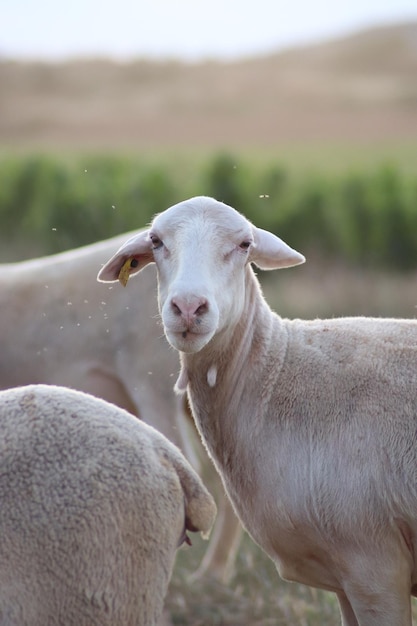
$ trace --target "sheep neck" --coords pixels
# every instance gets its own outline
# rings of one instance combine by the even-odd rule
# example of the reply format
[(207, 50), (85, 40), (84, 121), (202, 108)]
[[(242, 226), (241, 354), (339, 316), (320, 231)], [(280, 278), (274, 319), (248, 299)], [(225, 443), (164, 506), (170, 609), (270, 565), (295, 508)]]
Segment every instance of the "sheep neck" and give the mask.
[[(263, 424), (263, 408), (268, 401), (273, 385), (271, 379), (271, 358), (274, 363), (274, 376), (278, 375), (276, 350), (277, 342), (281, 344), (282, 362), (286, 351), (286, 335), (282, 328), (282, 320), (272, 312), (263, 297), (258, 281), (249, 265), (246, 275), (244, 307), (239, 321), (232, 331), (225, 331), (201, 351), (195, 354), (181, 354), (182, 367), (187, 372), (189, 395), (197, 427), (210, 454), (221, 473), (231, 497), (239, 488), (236, 478), (242, 479), (240, 468), (244, 465), (249, 470), (245, 474), (245, 481), (256, 481), (256, 465), (248, 441), (253, 441)], [(212, 387), (207, 380), (207, 373), (214, 365), (217, 371), (216, 382)]]

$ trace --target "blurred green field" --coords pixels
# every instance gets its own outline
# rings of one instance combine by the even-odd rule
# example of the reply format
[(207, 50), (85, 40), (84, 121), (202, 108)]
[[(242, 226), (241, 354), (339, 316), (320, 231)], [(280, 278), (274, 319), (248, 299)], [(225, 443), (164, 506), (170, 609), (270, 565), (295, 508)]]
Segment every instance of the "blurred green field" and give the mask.
[(238, 161), (246, 162), (255, 172), (273, 162), (281, 163), (292, 175), (304, 176), (314, 171), (331, 174), (339, 174), (353, 169), (370, 172), (387, 162), (407, 173), (417, 174), (417, 144), (413, 137), (407, 140), (403, 138), (355, 141), (342, 140), (290, 141), (279, 141), (273, 147), (255, 146), (234, 148), (227, 145), (210, 148), (184, 144), (174, 147), (149, 147), (145, 149), (119, 148), (114, 150), (88, 149), (71, 149), (66, 146), (61, 149), (51, 148), (34, 149), (29, 146), (6, 146), (0, 144), (0, 162), (10, 160), (43, 157), (69, 164), (78, 162), (84, 159), (91, 160), (109, 157), (131, 160), (143, 165), (158, 166), (170, 173), (178, 182), (186, 182), (190, 173), (195, 174), (205, 169), (210, 162), (221, 154), (233, 154)]
[(389, 151), (353, 150), (306, 149), (290, 154), (235, 154), (222, 151), (200, 157), (185, 152), (163, 157), (127, 154), (14, 154), (0, 158), (0, 215), (2, 247), (1, 261), (13, 260), (39, 254), (56, 252), (102, 239), (146, 225), (154, 214), (174, 203), (194, 195), (210, 195), (234, 206), (260, 227), (273, 231), (305, 253), (318, 253), (324, 258), (334, 258), (361, 268), (371, 267), (392, 270), (406, 270), (417, 267), (417, 147), (406, 144)]

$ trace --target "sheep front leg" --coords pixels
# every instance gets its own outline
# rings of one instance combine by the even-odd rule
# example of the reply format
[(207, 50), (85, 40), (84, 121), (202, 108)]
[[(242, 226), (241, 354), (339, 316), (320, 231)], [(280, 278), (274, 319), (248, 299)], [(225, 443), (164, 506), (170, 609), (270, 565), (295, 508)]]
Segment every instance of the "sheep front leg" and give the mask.
[(388, 590), (386, 595), (376, 597), (368, 604), (366, 600), (361, 599), (357, 602), (352, 600), (352, 605), (354, 608), (354, 613), (342, 614), (342, 622), (343, 626), (391, 626), (412, 626), (410, 598), (405, 596), (400, 599), (391, 595)]
[(342, 626), (412, 626), (411, 607), (411, 568), (401, 549), (396, 555), (395, 552), (381, 550), (379, 557), (370, 558), (370, 554), (364, 554), (355, 562), (354, 573), (344, 584), (344, 593), (338, 594), (342, 617)]
[(337, 594), (338, 598), (339, 604), (342, 620), (342, 626), (360, 626), (353, 611), (351, 604), (346, 596), (342, 591)]

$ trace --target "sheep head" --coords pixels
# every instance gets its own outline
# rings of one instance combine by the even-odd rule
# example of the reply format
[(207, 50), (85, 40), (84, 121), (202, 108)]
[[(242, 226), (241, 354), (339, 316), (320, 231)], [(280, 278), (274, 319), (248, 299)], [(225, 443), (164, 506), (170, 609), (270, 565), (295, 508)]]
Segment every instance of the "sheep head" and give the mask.
[(120, 280), (125, 283), (129, 275), (137, 273), (150, 262), (155, 262), (158, 274), (158, 299), (166, 336), (171, 345), (181, 352), (192, 353), (200, 351), (218, 332), (235, 324), (241, 315), (244, 302), (246, 269), (251, 262), (260, 268), (269, 270), (293, 266), (305, 262), (304, 257), (270, 232), (257, 228), (230, 206), (207, 197), (196, 197), (173, 206), (155, 217), (150, 228), (129, 239), (104, 266), (97, 277), (99, 281), (106, 282)]

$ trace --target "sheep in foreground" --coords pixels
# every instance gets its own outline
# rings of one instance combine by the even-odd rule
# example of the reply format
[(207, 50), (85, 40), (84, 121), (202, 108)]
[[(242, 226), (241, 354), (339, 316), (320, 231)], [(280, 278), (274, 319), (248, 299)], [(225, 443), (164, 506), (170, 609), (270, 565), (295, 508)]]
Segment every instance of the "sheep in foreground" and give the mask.
[(197, 475), (176, 447), (157, 431), (115, 406), (86, 394), (56, 386), (33, 385), (0, 392), (0, 624), (6, 626), (45, 626), (59, 624), (71, 626), (154, 626), (160, 617), (178, 546), (187, 539), (186, 530), (209, 532), (215, 516), (214, 501)]
[[(185, 410), (185, 402), (174, 394), (173, 385), (179, 369), (178, 355), (167, 343), (162, 330), (154, 318), (158, 315), (156, 292), (155, 268), (149, 265), (133, 289), (124, 289), (119, 285), (109, 285), (106, 290), (96, 280), (97, 270), (128, 237), (129, 233), (74, 250), (33, 260), (1, 265), (0, 288), (0, 389), (38, 383), (61, 385), (89, 393), (120, 406), (154, 427), (180, 448), (197, 471), (215, 473)], [(210, 477), (219, 507), (219, 514), (199, 572), (208, 572), (225, 581), (230, 577), (242, 529), (221, 486)]]
[(255, 227), (234, 209), (210, 198), (200, 197), (177, 204), (156, 217), (148, 230), (130, 239), (99, 272), (100, 281), (116, 281), (122, 266), (133, 274), (154, 261), (158, 270), (159, 304), (167, 340), (180, 352), (181, 372), (176, 388), (188, 391), (196, 424), (245, 528), (274, 561), (281, 577), (337, 593), (344, 626), (409, 626), (411, 622), (411, 595), (417, 595), (417, 562), (417, 320), (354, 318), (307, 321), (283, 319), (271, 311), (264, 299), (251, 264), (270, 270), (301, 264), (305, 258), (271, 233)]

